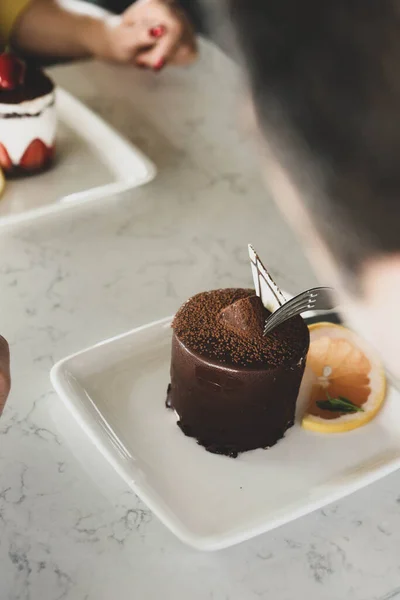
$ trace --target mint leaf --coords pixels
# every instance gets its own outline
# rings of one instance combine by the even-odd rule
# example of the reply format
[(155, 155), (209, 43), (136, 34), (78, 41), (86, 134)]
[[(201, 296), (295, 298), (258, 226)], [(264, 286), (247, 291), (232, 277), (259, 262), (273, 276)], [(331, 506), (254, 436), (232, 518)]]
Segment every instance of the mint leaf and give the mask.
[(356, 405), (345, 397), (340, 396), (336, 398), (333, 398), (328, 395), (328, 399), (326, 400), (317, 401), (316, 404), (320, 409), (327, 410), (334, 412), (352, 413), (359, 412), (364, 412), (363, 408)]

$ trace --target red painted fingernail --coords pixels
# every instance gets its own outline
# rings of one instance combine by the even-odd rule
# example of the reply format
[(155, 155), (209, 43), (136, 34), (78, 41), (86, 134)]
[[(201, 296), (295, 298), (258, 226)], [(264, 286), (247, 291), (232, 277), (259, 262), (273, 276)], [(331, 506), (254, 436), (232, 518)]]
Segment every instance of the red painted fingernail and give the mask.
[(166, 62), (164, 58), (161, 58), (153, 67), (153, 68), (155, 71), (159, 71), (164, 67)]
[(166, 27), (163, 25), (159, 25), (150, 29), (149, 32), (150, 35), (155, 38), (159, 38), (163, 36), (164, 35), (166, 31)]

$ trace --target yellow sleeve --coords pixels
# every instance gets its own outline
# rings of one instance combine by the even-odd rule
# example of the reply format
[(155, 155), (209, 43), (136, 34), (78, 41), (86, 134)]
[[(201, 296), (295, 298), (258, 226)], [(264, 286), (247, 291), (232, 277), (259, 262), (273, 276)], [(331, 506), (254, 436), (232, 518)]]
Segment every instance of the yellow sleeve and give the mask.
[(17, 18), (23, 9), (28, 5), (30, 0), (0, 0), (0, 40), (2, 44), (6, 44), (15, 22)]

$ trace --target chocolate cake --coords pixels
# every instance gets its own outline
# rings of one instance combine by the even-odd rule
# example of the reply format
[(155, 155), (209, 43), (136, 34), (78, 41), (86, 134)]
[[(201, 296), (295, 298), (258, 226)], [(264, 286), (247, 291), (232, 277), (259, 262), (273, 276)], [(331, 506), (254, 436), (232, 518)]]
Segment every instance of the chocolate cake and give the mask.
[(177, 313), (172, 325), (173, 329), (171, 371), (171, 384), (168, 389), (167, 406), (175, 410), (180, 428), (188, 436), (193, 437), (209, 451), (234, 457), (241, 452), (259, 448), (267, 448), (275, 444), (294, 423), (296, 401), (305, 366), (305, 360), (309, 345), (309, 334), (308, 329), (301, 317), (296, 317), (282, 324), (267, 336), (263, 337), (263, 325), (269, 313), (264, 307), (259, 297), (251, 289), (222, 289), (201, 293), (188, 300)]

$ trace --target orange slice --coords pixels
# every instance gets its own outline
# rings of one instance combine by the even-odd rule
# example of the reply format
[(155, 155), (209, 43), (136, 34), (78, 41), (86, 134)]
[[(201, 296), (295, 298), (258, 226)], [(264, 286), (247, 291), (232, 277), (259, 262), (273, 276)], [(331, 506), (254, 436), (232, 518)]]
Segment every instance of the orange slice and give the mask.
[[(364, 425), (374, 418), (384, 402), (386, 390), (386, 380), (382, 364), (370, 347), (352, 331), (344, 327), (329, 323), (320, 323), (310, 326), (310, 348), (307, 359), (307, 366), (312, 379), (311, 384), (310, 400), (307, 411), (302, 420), (302, 425), (305, 429), (323, 433), (336, 433), (349, 431)], [(332, 399), (343, 398), (360, 409), (355, 412), (340, 411), (340, 404), (335, 403), (336, 410), (332, 410)], [(320, 407), (317, 403), (331, 400)]]

